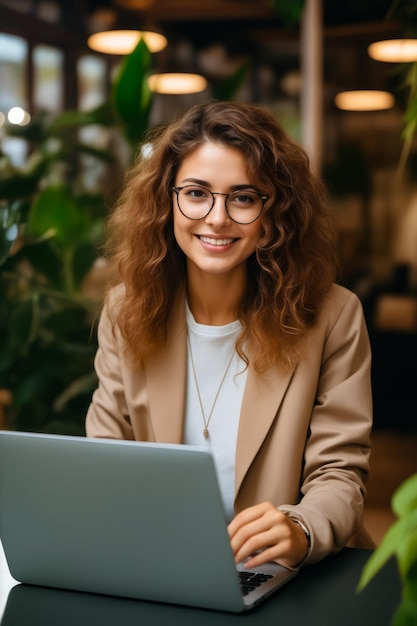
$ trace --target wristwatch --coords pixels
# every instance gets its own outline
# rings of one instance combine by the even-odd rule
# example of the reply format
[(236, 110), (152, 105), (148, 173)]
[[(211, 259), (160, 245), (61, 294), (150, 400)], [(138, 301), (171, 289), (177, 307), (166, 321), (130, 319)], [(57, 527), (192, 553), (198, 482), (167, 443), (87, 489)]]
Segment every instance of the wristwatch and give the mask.
[(310, 533), (308, 529), (304, 523), (297, 518), (291, 517), (289, 518), (302, 529), (305, 534), (307, 541), (307, 547), (310, 548), (311, 544), (311, 540)]

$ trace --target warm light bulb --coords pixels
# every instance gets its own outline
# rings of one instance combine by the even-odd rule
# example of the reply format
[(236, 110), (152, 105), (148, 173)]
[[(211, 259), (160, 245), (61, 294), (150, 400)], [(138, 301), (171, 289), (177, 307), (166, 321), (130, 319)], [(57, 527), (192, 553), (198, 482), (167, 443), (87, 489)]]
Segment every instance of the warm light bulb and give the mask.
[(29, 113), (20, 107), (16, 106), (17, 107), (13, 107), (8, 111), (7, 118), (10, 124), (23, 126), (28, 124), (31, 118)]
[(417, 61), (417, 39), (393, 39), (371, 43), (368, 49), (369, 56), (373, 59), (378, 61), (399, 63), (408, 62), (413, 62)]
[(162, 73), (160, 74), (154, 74), (149, 77), (148, 84), (151, 91), (162, 94), (187, 94), (201, 92), (207, 87), (207, 81), (202, 75), (187, 73)]
[(394, 96), (389, 92), (376, 90), (357, 90), (355, 91), (347, 91), (338, 93), (335, 98), (335, 104), (340, 109), (350, 111), (369, 111), (384, 110), (392, 108), (394, 106), (395, 102)]
[(142, 36), (151, 53), (159, 52), (165, 48), (167, 44), (167, 40), (162, 34), (149, 31), (123, 30), (110, 30), (96, 33), (90, 36), (87, 41), (88, 46), (95, 51), (117, 55), (126, 55), (132, 53)]

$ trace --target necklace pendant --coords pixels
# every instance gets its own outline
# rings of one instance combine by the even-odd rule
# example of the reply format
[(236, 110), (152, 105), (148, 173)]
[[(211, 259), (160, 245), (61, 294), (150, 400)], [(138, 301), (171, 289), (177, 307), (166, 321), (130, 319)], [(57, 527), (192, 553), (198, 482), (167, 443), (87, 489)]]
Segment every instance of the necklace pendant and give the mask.
[(207, 439), (209, 435), (209, 432), (207, 428), (206, 427), (203, 431), (204, 438)]

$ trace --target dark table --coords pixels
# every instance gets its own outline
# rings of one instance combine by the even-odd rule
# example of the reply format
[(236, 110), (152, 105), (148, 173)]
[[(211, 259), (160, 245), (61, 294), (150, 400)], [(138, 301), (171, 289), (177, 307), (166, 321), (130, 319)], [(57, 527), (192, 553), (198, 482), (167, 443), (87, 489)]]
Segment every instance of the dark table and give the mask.
[[(393, 559), (359, 595), (355, 591), (362, 569), (370, 555), (369, 551), (346, 548), (336, 555), (327, 557), (322, 563), (303, 568), (299, 575), (253, 610), (242, 614), (233, 614), (162, 604), (17, 584), (11, 582), (3, 617), (0, 622), (1, 626), (139, 626), (143, 625), (204, 626), (252, 625), (325, 626), (390, 626), (392, 614), (400, 602), (401, 588), (396, 563)], [(0, 565), (3, 569), (7, 566), (4, 561)]]

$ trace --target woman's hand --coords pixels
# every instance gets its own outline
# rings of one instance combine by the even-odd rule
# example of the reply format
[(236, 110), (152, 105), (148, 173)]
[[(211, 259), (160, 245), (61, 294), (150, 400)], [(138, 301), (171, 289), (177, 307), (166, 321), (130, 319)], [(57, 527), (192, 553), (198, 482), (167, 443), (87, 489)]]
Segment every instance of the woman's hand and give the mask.
[(241, 511), (231, 522), (228, 527), (229, 536), (236, 563), (245, 561), (245, 567), (255, 567), (270, 561), (278, 561), (281, 565), (291, 568), (297, 567), (306, 556), (308, 551), (307, 538), (303, 530), (286, 515), (279, 511), (271, 502), (264, 502)]

